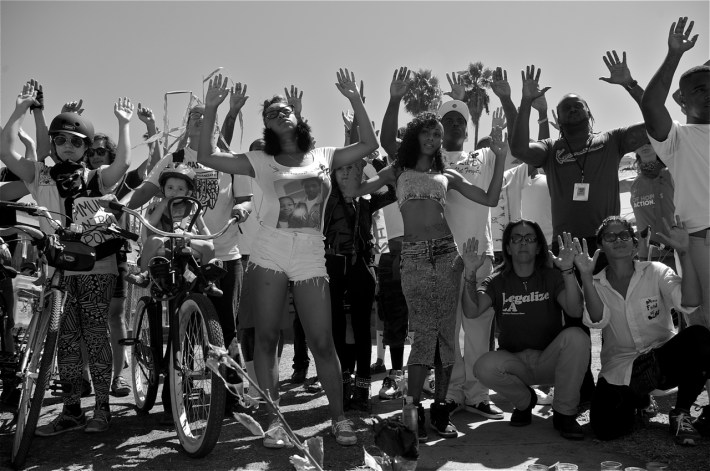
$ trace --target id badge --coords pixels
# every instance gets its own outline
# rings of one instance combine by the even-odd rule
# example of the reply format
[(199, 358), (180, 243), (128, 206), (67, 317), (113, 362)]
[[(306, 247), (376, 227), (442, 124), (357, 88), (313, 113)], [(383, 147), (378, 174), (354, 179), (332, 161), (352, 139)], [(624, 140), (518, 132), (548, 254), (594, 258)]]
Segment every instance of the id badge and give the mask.
[(575, 183), (573, 197), (573, 201), (588, 201), (589, 195), (589, 190), (590, 186), (589, 183)]

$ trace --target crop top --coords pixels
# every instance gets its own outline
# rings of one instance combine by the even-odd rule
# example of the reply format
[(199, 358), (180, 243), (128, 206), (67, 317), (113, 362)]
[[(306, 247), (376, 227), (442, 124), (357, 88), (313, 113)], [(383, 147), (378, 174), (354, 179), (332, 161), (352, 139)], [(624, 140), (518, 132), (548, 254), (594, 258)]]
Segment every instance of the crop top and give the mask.
[(446, 176), (441, 173), (426, 172), (422, 172), (410, 169), (405, 169), (398, 177), (396, 188), (396, 193), (400, 209), (406, 202), (413, 199), (418, 200), (430, 199), (436, 201), (445, 209), (446, 203), (446, 195), (448, 187), (448, 180)]

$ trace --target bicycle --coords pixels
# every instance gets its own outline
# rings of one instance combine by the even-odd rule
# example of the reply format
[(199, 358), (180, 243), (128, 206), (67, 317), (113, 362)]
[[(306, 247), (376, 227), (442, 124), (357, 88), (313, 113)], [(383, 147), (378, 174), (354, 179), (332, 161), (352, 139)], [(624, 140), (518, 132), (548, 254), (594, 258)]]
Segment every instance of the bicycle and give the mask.
[[(23, 467), (34, 436), (46, 390), (51, 389), (54, 395), (63, 395), (71, 393), (71, 385), (57, 379), (50, 384), (55, 360), (58, 335), (66, 298), (62, 285), (63, 275), (66, 270), (85, 272), (92, 271), (97, 254), (94, 249), (80, 240), (81, 234), (77, 227), (64, 228), (60, 222), (55, 220), (46, 208), (31, 204), (0, 201), (0, 207), (20, 211), (32, 216), (45, 218), (54, 229), (56, 234), (47, 235), (35, 228), (21, 224), (3, 229), (2, 234), (17, 234), (28, 237), (39, 253), (41, 291), (39, 297), (39, 309), (34, 311), (27, 329), (20, 330), (14, 340), (17, 360), (16, 375), (20, 383), (20, 393), (11, 458), (12, 465), (16, 468)], [(47, 283), (48, 267), (55, 268)], [(109, 228), (113, 232), (119, 229)]]
[[(169, 387), (173, 419), (182, 448), (190, 456), (196, 458), (206, 456), (215, 446), (220, 434), (226, 397), (226, 390), (220, 378), (210, 370), (206, 364), (211, 346), (224, 346), (222, 330), (213, 304), (200, 290), (227, 272), (216, 267), (201, 267), (195, 259), (190, 248), (190, 239), (205, 240), (217, 238), (238, 220), (231, 218), (221, 230), (211, 235), (197, 235), (189, 233), (202, 209), (199, 200), (191, 197), (175, 197), (168, 200), (169, 209), (177, 201), (185, 201), (195, 205), (194, 215), (185, 232), (166, 232), (154, 227), (138, 212), (115, 202), (102, 202), (108, 209), (133, 215), (148, 229), (158, 235), (170, 238), (173, 247), (165, 252), (168, 257), (156, 256), (151, 260), (149, 270), (151, 296), (144, 296), (138, 301), (132, 321), (132, 337), (120, 342), (131, 347), (131, 366), (134, 396), (137, 412), (148, 413), (156, 401), (160, 373), (167, 373), (165, 387)], [(165, 302), (169, 317), (167, 346), (163, 355), (162, 313)]]

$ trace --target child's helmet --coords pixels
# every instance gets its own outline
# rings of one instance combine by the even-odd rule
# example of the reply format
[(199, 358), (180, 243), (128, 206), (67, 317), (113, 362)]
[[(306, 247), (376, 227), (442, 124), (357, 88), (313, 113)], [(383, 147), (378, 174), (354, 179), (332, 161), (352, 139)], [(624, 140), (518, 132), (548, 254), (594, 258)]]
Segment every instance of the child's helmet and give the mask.
[(159, 186), (162, 188), (168, 178), (179, 178), (184, 180), (187, 182), (189, 190), (194, 191), (195, 187), (195, 180), (196, 174), (190, 167), (179, 164), (174, 167), (169, 167), (162, 171), (159, 178)]
[(71, 112), (65, 112), (56, 116), (50, 124), (48, 132), (50, 136), (62, 132), (64, 132), (75, 135), (90, 141), (93, 140), (94, 134), (94, 128), (91, 122), (77, 113)]

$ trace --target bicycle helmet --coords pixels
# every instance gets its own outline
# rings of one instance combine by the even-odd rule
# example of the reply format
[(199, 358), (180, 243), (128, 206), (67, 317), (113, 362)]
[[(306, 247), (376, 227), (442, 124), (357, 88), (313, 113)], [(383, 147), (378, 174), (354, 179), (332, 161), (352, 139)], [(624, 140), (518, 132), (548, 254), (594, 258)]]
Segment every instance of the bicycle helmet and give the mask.
[(195, 180), (196, 174), (191, 168), (184, 165), (177, 165), (173, 168), (167, 168), (160, 173), (159, 182), (159, 186), (162, 188), (168, 178), (179, 178), (185, 180), (188, 184), (189, 190), (194, 191), (195, 187)]
[(71, 112), (65, 112), (56, 116), (50, 124), (48, 132), (50, 136), (62, 132), (72, 134), (91, 141), (94, 136), (94, 128), (91, 122), (77, 113)]

